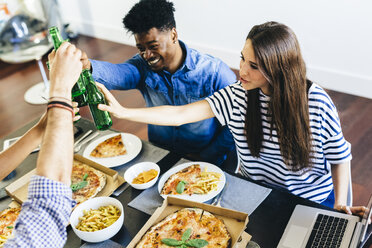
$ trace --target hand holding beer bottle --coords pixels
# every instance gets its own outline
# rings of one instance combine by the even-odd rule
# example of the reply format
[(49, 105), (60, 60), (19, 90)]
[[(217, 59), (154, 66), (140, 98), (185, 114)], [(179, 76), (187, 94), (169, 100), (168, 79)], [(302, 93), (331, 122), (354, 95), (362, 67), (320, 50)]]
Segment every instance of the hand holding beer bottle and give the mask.
[[(77, 102), (79, 107), (84, 106), (87, 104), (85, 92), (86, 91), (84, 79), (83, 79), (81, 75), (78, 80), (72, 89), (72, 100), (76, 102)], [(52, 39), (54, 46), (54, 48), (57, 52), (57, 50), (64, 41), (57, 27), (51, 27), (50, 29), (49, 27), (49, 32)]]
[(88, 105), (90, 109), (91, 114), (93, 118), (97, 129), (100, 130), (105, 130), (111, 127), (112, 125), (112, 120), (110, 115), (109, 112), (98, 109), (98, 104), (106, 104), (106, 102), (104, 96), (97, 87), (95, 82), (89, 70), (88, 69), (84, 69), (82, 73), (84, 77), (87, 81), (86, 80), (87, 97)]
[[(88, 69), (84, 69), (75, 85), (72, 90), (72, 97), (73, 101), (78, 103), (78, 107), (84, 106), (88, 104), (96, 127), (99, 130), (104, 130), (109, 129), (112, 125), (112, 120), (110, 115), (107, 111), (103, 111), (98, 109), (98, 104), (105, 104), (105, 99), (102, 93), (98, 89), (92, 76)], [(64, 42), (59, 32), (57, 27), (50, 27), (49, 32), (53, 41), (55, 50), (57, 50), (62, 43)]]

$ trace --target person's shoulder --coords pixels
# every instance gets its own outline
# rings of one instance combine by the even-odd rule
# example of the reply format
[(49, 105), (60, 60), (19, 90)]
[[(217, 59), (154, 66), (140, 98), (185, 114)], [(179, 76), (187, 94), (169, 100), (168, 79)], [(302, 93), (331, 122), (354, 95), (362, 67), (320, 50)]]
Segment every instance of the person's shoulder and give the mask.
[(142, 57), (138, 54), (135, 55), (131, 58), (124, 62), (127, 63), (137, 66), (141, 65), (142, 66), (146, 65), (146, 63)]
[(135, 71), (137, 70), (141, 76), (142, 77), (146, 77), (150, 74), (154, 74), (154, 73), (143, 58), (138, 54), (137, 54), (128, 60), (124, 62), (127, 64), (129, 64), (135, 67), (137, 69), (133, 71)]
[(222, 60), (209, 54), (203, 53), (193, 48), (188, 48), (188, 52), (190, 57), (196, 65), (200, 64), (204, 64), (206, 63), (213, 66), (217, 67), (222, 65), (226, 65), (227, 66)]
[(327, 107), (329, 109), (335, 110), (336, 108), (331, 98), (324, 88), (323, 88), (319, 85), (318, 84), (313, 82), (309, 90), (308, 97), (309, 95), (309, 105), (312, 106), (316, 105), (317, 106)]
[(245, 90), (242, 86), (240, 82), (241, 81), (237, 81), (237, 82), (231, 84), (222, 89), (223, 92), (224, 90), (227, 94), (236, 96), (245, 98), (246, 91)]

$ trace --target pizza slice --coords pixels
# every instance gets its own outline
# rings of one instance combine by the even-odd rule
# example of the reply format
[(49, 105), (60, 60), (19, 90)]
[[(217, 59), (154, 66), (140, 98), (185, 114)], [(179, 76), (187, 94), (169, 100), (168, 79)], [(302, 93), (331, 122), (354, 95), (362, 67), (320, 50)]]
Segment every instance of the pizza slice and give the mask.
[(170, 176), (166, 182), (165, 183), (162, 189), (161, 194), (165, 195), (169, 195), (186, 194), (190, 195), (194, 193), (198, 193), (199, 192), (195, 191), (193, 187), (199, 179), (201, 173), (201, 169), (199, 164), (194, 164), (190, 166), (189, 166)]
[(138, 248), (147, 248), (154, 247), (163, 248), (171, 246), (186, 247), (194, 247), (196, 241), (199, 245), (196, 247), (213, 248), (217, 247), (226, 248), (231, 246), (231, 236), (227, 229), (227, 228), (223, 221), (215, 216), (211, 213), (198, 208), (184, 208), (167, 216), (161, 221), (150, 228), (144, 235), (135, 247)]
[(20, 214), (21, 209), (20, 207), (18, 208), (9, 208), (4, 210), (0, 212), (0, 247), (2, 247), (9, 238), (12, 238), (13, 231), (15, 226), (15, 222), (18, 217), (19, 213)]
[(100, 171), (97, 170), (85, 164), (78, 161), (74, 160), (73, 165), (71, 177), (71, 188), (73, 192), (73, 198), (78, 204), (95, 196), (103, 189), (106, 183), (106, 175)]
[(127, 151), (122, 140), (122, 138), (121, 133), (117, 135), (112, 137), (108, 139), (107, 139), (96, 146), (90, 154), (91, 157), (100, 158), (104, 158), (113, 157), (126, 154), (128, 152)]

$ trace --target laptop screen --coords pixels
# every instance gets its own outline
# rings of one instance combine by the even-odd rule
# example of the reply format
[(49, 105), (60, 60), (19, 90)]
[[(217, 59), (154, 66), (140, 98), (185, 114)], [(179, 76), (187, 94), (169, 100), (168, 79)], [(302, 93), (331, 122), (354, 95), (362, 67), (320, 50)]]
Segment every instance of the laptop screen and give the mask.
[(368, 226), (368, 221), (371, 217), (372, 211), (372, 194), (369, 199), (369, 201), (367, 205), (367, 209), (364, 214), (363, 216), (362, 223), (363, 225), (361, 233), (361, 237), (360, 242), (363, 242), (365, 238)]

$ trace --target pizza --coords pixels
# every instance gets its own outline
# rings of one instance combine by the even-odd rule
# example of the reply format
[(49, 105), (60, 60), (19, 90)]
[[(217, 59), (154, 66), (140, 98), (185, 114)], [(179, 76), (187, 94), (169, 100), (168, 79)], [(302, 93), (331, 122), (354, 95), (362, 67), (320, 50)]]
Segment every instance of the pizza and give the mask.
[(2, 247), (9, 238), (12, 238), (12, 233), (14, 229), (15, 225), (15, 222), (21, 210), (20, 206), (19, 208), (9, 208), (4, 210), (0, 212), (0, 247)]
[[(162, 189), (161, 194), (166, 195), (171, 195), (186, 194), (191, 195), (193, 194), (195, 190), (193, 186), (199, 179), (201, 173), (201, 169), (199, 164), (194, 164), (190, 166), (189, 166), (170, 176), (166, 182), (165, 183)], [(182, 193), (181, 194), (179, 190), (177, 193), (177, 186), (183, 182), (184, 186)]]
[(100, 158), (104, 158), (113, 157), (126, 154), (127, 152), (123, 142), (121, 134), (117, 135), (105, 140), (96, 146), (90, 154), (91, 157)]
[(192, 243), (197, 241), (204, 243), (204, 246), (200, 246), (198, 247), (213, 248), (217, 247), (226, 248), (231, 246), (231, 237), (223, 221), (212, 214), (211, 213), (198, 208), (184, 208), (167, 216), (161, 221), (153, 226), (148, 230), (137, 244), (135, 248), (169, 247), (166, 241), (178, 242), (180, 246), (182, 241), (186, 247), (193, 247)]
[(71, 188), (73, 192), (73, 198), (78, 204), (84, 201), (94, 197), (99, 192), (103, 189), (106, 183), (106, 175), (100, 171), (97, 170), (81, 162), (74, 160), (73, 165), (71, 177)]

